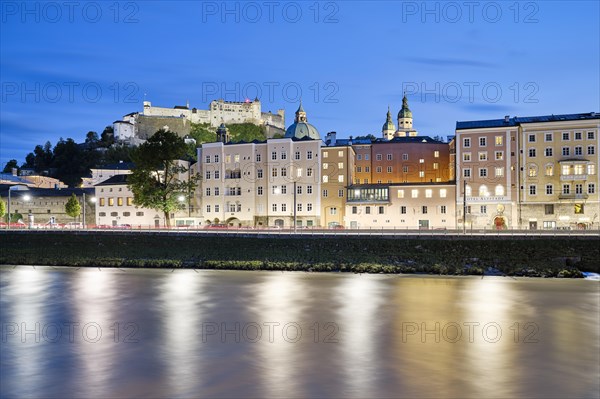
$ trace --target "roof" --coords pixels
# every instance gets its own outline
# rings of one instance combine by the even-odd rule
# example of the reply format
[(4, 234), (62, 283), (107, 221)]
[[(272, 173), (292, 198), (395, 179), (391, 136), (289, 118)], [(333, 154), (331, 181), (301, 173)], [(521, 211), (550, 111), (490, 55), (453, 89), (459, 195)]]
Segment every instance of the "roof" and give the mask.
[(127, 185), (127, 179), (128, 175), (115, 175), (104, 181), (95, 185), (96, 186), (121, 185)]
[(449, 186), (447, 185), (453, 186), (456, 184), (455, 181), (448, 181), (444, 182), (407, 182), (403, 183), (373, 184), (361, 184), (351, 185), (346, 188), (350, 189), (373, 188), (380, 188), (410, 186)]
[(406, 137), (395, 137), (389, 140), (384, 139), (380, 138), (373, 142), (373, 144), (378, 144), (399, 143), (418, 143), (441, 144), (446, 144), (446, 143), (434, 139), (428, 136), (408, 136)]
[(536, 116), (528, 117), (517, 117), (500, 119), (456, 122), (456, 130), (501, 127), (510, 127), (517, 126), (521, 124), (531, 123), (550, 122), (572, 121), (579, 120), (587, 120), (600, 119), (600, 113), (594, 112), (588, 113), (571, 114), (555, 115)]
[(296, 122), (291, 125), (287, 129), (284, 138), (295, 138), (300, 139), (304, 137), (308, 137), (311, 139), (320, 140), (321, 138), (319, 133), (317, 129), (311, 124), (307, 122)]
[(130, 170), (134, 168), (136, 168), (135, 167), (134, 163), (130, 162), (121, 162), (119, 163), (103, 165), (100, 166), (92, 169), (113, 170)]
[[(46, 188), (28, 187), (27, 189), (19, 190), (11, 190), (12, 192), (11, 196), (13, 196), (17, 193), (26, 193), (33, 197), (64, 197), (71, 196), (73, 193), (77, 196), (82, 196), (84, 193), (88, 195), (94, 195), (94, 188), (61, 188), (57, 189), (51, 188)], [(8, 195), (8, 188), (12, 186), (7, 184), (0, 184), (0, 196), (5, 197)]]
[(134, 125), (130, 122), (121, 120), (117, 120), (113, 122), (113, 124), (117, 124), (118, 123), (123, 124), (127, 124)]

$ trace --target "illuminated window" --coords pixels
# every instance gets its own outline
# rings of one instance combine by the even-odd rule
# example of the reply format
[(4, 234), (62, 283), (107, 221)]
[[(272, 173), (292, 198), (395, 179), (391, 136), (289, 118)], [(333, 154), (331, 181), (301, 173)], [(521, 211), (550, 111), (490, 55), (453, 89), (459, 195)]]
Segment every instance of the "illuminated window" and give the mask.
[(412, 189), (411, 192), (411, 197), (414, 198), (418, 198), (418, 189)]
[(432, 198), (432, 190), (430, 189), (426, 189), (425, 192), (425, 197), (428, 198)]
[(498, 146), (502, 146), (503, 144), (503, 136), (496, 136), (495, 139), (495, 145)]
[(439, 194), (440, 192), (440, 198), (446, 198), (447, 196), (447, 189), (440, 189)]

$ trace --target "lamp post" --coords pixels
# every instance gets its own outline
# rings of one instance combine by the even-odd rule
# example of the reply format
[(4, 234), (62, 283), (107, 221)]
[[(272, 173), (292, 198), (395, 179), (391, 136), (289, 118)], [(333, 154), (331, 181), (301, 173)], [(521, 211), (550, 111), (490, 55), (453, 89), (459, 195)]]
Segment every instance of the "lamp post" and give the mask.
[[(86, 220), (86, 195), (84, 190), (83, 195), (83, 216), (82, 220), (83, 228), (85, 228), (87, 227)], [(96, 198), (95, 197), (91, 197), (93, 198), (90, 198), (90, 201), (94, 203), (96, 202)]]
[[(12, 188), (16, 186), (12, 186), (8, 188), (8, 205), (7, 209), (8, 213), (7, 224), (7, 229), (11, 228), (10, 227), (11, 217), (11, 211), (10, 207), (11, 203), (11, 192), (13, 191)], [(21, 198), (25, 201), (29, 201), (31, 197), (28, 195), (26, 194)]]
[(294, 201), (293, 208), (293, 229), (294, 233), (296, 233), (297, 219), (297, 183), (295, 180), (293, 183), (293, 192), (294, 190), (293, 199), (293, 203)]

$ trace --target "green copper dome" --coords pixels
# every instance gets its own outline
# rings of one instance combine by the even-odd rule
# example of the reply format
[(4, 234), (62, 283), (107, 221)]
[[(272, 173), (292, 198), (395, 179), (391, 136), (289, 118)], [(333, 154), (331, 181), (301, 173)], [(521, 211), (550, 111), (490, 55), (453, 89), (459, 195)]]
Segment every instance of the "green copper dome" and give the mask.
[(311, 139), (319, 140), (321, 139), (320, 135), (318, 131), (313, 125), (309, 124), (307, 120), (306, 113), (303, 108), (300, 101), (300, 106), (296, 112), (295, 121), (292, 125), (290, 125), (286, 131), (285, 138), (294, 138), (301, 139), (305, 137), (309, 137)]
[(398, 119), (405, 118), (412, 118), (412, 113), (409, 108), (407, 99), (406, 95), (404, 95), (403, 100), (402, 107), (398, 114)]
[(388, 109), (386, 121), (383, 126), (382, 129), (382, 131), (395, 131), (395, 126), (392, 120), (390, 110), (388, 105)]

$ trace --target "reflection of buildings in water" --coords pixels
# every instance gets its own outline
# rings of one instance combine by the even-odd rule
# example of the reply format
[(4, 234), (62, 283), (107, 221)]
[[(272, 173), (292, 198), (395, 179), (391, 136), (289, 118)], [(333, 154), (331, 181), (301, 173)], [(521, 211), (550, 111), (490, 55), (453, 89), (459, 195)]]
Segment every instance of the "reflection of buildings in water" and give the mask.
[(172, 273), (164, 274), (162, 283), (159, 288), (157, 299), (160, 314), (158, 319), (162, 321), (160, 341), (160, 346), (163, 352), (161, 356), (166, 363), (166, 370), (169, 388), (165, 391), (171, 396), (178, 397), (193, 397), (197, 387), (202, 385), (202, 366), (207, 364), (206, 360), (197, 358), (204, 352), (200, 347), (203, 342), (199, 336), (204, 318), (204, 311), (207, 305), (207, 299), (204, 291), (205, 281), (201, 275), (191, 270), (179, 270)]
[[(28, 387), (34, 387), (44, 386), (47, 363), (45, 365), (46, 353), (52, 350), (52, 341), (56, 340), (57, 328), (51, 328), (47, 322), (46, 315), (42, 312), (43, 306), (48, 299), (49, 293), (47, 287), (52, 276), (48, 273), (25, 266), (21, 266), (10, 271), (2, 271), (2, 273), (10, 273), (11, 284), (2, 287), (2, 320), (7, 323), (3, 328), (3, 340), (11, 345), (2, 345), (2, 357), (3, 363), (11, 360), (12, 370), (8, 371), (15, 377), (11, 378), (5, 374), (2, 377), (2, 384), (9, 386), (15, 382), (27, 381), (27, 387), (20, 387), (18, 391), (27, 392)], [(15, 335), (9, 335), (9, 322), (15, 330)]]
[[(110, 395), (109, 389), (119, 354), (120, 344), (116, 335), (117, 326), (114, 324), (122, 322), (115, 317), (119, 310), (115, 274), (122, 272), (115, 270), (105, 269), (101, 271), (85, 268), (72, 273), (72, 295), (73, 323), (80, 323), (73, 326), (74, 351), (77, 355), (77, 359), (80, 363), (78, 379), (86, 384), (78, 384), (78, 388), (83, 391), (72, 393), (76, 396), (87, 397), (96, 397)], [(123, 326), (119, 323), (118, 330)]]
[[(299, 397), (305, 397), (309, 396), (306, 389), (311, 388), (301, 385), (298, 373), (305, 361), (300, 359), (304, 342), (309, 337), (302, 337), (296, 343), (296, 327), (287, 328), (287, 334), (284, 338), (284, 328), (287, 323), (302, 323), (304, 303), (306, 301), (304, 284), (306, 283), (301, 274), (293, 273), (277, 274), (272, 272), (261, 282), (260, 291), (255, 295), (256, 306), (259, 311), (263, 321), (258, 321), (262, 328), (262, 335), (261, 340), (254, 344), (262, 366), (261, 374), (263, 387), (262, 392), (264, 397), (287, 397), (291, 395)], [(270, 327), (272, 332), (272, 342), (269, 342), (269, 331)], [(308, 333), (304, 324), (302, 324), (303, 334)]]
[(380, 366), (380, 355), (379, 350), (380, 334), (385, 334), (383, 325), (386, 321), (380, 313), (380, 306), (385, 303), (384, 288), (385, 284), (379, 276), (359, 275), (345, 276), (336, 288), (336, 297), (343, 298), (336, 313), (336, 320), (340, 329), (339, 340), (341, 361), (339, 365), (343, 370), (343, 376), (346, 387), (345, 394), (352, 397), (368, 397), (377, 391), (376, 383), (377, 373)]

